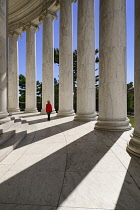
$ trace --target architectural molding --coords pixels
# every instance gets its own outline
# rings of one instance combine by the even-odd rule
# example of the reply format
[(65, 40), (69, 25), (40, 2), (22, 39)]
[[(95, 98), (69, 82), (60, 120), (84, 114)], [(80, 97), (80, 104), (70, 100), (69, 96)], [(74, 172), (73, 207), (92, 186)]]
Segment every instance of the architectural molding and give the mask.
[(8, 36), (10, 37), (16, 35), (19, 37), (17, 38), (22, 38), (22, 37), (21, 33), (20, 33), (16, 31), (9, 31)]
[(53, 18), (55, 20), (57, 20), (58, 17), (56, 13), (49, 10), (45, 10), (39, 18), (39, 22), (42, 22), (44, 18), (44, 17), (49, 16)]
[(32, 22), (29, 23), (23, 26), (22, 30), (23, 32), (27, 30), (27, 29), (32, 27), (37, 31), (41, 30), (40, 29), (39, 26), (35, 24)]

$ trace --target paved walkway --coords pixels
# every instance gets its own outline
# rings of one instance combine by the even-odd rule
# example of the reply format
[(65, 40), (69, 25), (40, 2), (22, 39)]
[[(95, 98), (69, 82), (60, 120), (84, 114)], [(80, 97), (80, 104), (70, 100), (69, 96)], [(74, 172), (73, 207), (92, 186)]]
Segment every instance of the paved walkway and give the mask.
[(0, 210), (82, 210), (92, 209), (105, 210), (140, 210), (140, 159), (130, 157), (126, 151), (126, 146), (129, 136), (132, 131), (128, 131), (123, 133), (119, 132), (101, 132), (94, 130), (94, 126), (95, 122), (82, 123), (73, 121), (73, 117), (56, 118), (55, 115), (52, 115), (51, 121), (47, 121), (47, 116), (36, 114), (22, 114), (21, 116), (29, 122), (27, 137), (22, 142), (11, 154), (0, 163)]

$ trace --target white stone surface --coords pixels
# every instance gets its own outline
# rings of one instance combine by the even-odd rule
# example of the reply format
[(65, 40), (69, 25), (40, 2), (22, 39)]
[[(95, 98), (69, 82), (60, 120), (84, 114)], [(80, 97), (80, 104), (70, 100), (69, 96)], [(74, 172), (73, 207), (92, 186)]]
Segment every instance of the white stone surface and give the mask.
[(9, 61), (8, 78), (8, 110), (10, 113), (15, 112), (19, 112), (19, 97), (18, 93), (19, 85), (19, 80), (18, 76), (19, 72), (18, 59), (18, 36), (19, 35), (15, 34), (9, 38)]
[(8, 116), (7, 109), (7, 69), (8, 65), (7, 62), (7, 1), (5, 1), (1, 0), (0, 3), (0, 50), (1, 48), (0, 53), (0, 124), (5, 121), (6, 121), (10, 120), (5, 118)]
[(99, 117), (96, 125), (95, 126), (96, 129), (105, 130), (128, 130), (131, 128), (127, 117), (127, 96), (126, 73), (126, 0), (113, 0), (115, 1), (109, 0), (106, 2), (101, 0), (100, 5), (100, 45), (99, 49), (100, 53), (99, 74), (100, 79), (99, 90)]
[(33, 26), (31, 26), (27, 29), (26, 34), (26, 100), (26, 107), (25, 112), (37, 112), (37, 107), (36, 109), (37, 104), (36, 99), (36, 28)]
[(77, 62), (77, 112), (75, 118), (75, 120), (88, 121), (96, 120), (95, 103), (95, 66), (94, 59), (95, 55), (94, 51), (95, 51), (94, 37), (95, 39), (94, 32), (94, 1), (92, 0), (80, 0), (82, 1), (78, 1), (78, 35), (77, 39), (78, 41)]
[[(123, 147), (124, 142), (126, 143), (131, 131), (124, 132), (112, 132), (93, 130), (93, 126), (96, 122), (85, 122), (87, 123), (73, 121), (73, 117), (54, 118), (50, 121), (41, 121), (48, 117), (44, 115), (33, 115), (27, 113), (23, 115), (27, 121), (32, 119), (32, 123), (37, 121), (38, 122), (28, 126), (28, 133), (22, 144), (0, 163), (0, 208), (3, 210), (28, 210), (32, 209), (65, 210), (74, 210), (79, 209), (86, 210), (90, 209), (109, 210), (140, 210), (140, 195), (139, 191), (140, 183), (140, 163), (138, 158), (132, 159)], [(22, 116), (22, 113), (17, 116)]]
[(134, 95), (134, 115), (135, 119), (134, 124), (134, 131), (131, 139), (129, 143), (128, 144), (127, 150), (134, 155), (139, 156), (140, 158), (140, 103), (139, 105), (140, 99), (140, 61), (139, 57), (140, 49), (140, 35), (139, 37), (140, 31), (140, 16), (139, 12), (140, 8), (140, 2), (137, 0), (135, 2), (135, 58), (134, 79), (135, 88)]
[(72, 41), (72, 5), (71, 0), (60, 0), (60, 41), (59, 60), (59, 108), (58, 115), (60, 116), (62, 115), (67, 116), (74, 115), (73, 106), (73, 60)]
[(54, 40), (53, 19), (54, 19), (52, 15), (48, 14), (43, 20), (43, 57), (42, 76), (42, 108), (41, 112), (42, 114), (46, 114), (46, 108), (47, 100), (51, 100), (50, 101), (52, 105), (53, 113), (54, 111)]

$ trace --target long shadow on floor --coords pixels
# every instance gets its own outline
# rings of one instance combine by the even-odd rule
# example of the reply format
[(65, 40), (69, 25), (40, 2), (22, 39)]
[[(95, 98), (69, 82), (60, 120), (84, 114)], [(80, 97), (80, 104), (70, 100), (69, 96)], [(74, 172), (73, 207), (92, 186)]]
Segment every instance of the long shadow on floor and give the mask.
[[(140, 210), (140, 158), (137, 158), (133, 156), (130, 157), (132, 157), (130, 161), (129, 166), (127, 170), (127, 172), (124, 178), (124, 180), (121, 190), (120, 188), (120, 192), (116, 206), (115, 210), (116, 209), (117, 210), (123, 208), (121, 209), (136, 210)], [(125, 160), (124, 161), (125, 163)]]
[[(117, 158), (120, 159), (121, 163), (123, 164), (127, 171), (125, 174), (123, 172), (119, 174), (120, 178), (120, 182), (122, 182), (122, 186), (120, 190), (116, 204), (115, 210), (140, 210), (140, 158), (139, 158), (127, 153), (124, 149), (124, 147), (126, 151), (126, 146), (123, 147), (115, 148), (114, 147), (113, 151)], [(124, 141), (123, 145), (127, 145), (127, 143), (130, 137), (130, 134), (123, 137), (122, 136), (121, 140)], [(109, 137), (112, 139), (113, 139), (114, 132), (102, 132), (104, 133)], [(121, 135), (121, 133), (119, 132), (115, 132), (116, 136)]]
[[(62, 133), (64, 132), (80, 126), (85, 124), (85, 122), (80, 122), (71, 121), (67, 122), (55, 125), (56, 126), (52, 126), (49, 123), (51, 122), (48, 122), (47, 126), (50, 126), (36, 131), (36, 130), (28, 134), (27, 135), (26, 137), (21, 143), (18, 147), (19, 148), (36, 142), (41, 141), (45, 139), (45, 142), (48, 143), (53, 143), (51, 142), (59, 143), (61, 142), (66, 144), (66, 142), (64, 137)], [(7, 148), (7, 144), (8, 142), (8, 146), (10, 146), (14, 143), (9, 141), (4, 144), (2, 146), (3, 150), (6, 146)], [(58, 134), (59, 134), (59, 138), (58, 140), (58, 135), (56, 139), (52, 138), (51, 139), (48, 137), (52, 137)], [(22, 135), (23, 132), (18, 132), (20, 133), (14, 135), (21, 137), (19, 136)]]
[[(118, 136), (113, 134), (110, 138), (105, 135), (106, 133), (95, 131), (90, 132), (70, 142), (65, 146), (60, 142), (51, 144), (47, 142), (50, 137), (55, 137), (57, 140), (57, 133), (64, 134), (65, 131), (71, 131), (75, 128), (79, 128), (83, 125), (72, 121), (59, 125), (40, 130), (36, 132), (36, 136), (34, 133), (29, 134), (25, 140), (17, 149), (17, 150), (24, 146), (29, 144), (29, 140), (36, 146), (36, 150), (33, 149), (32, 145), (24, 154), (0, 180), (1, 183), (0, 188), (0, 203), (3, 204), (2, 210), (7, 210), (8, 208), (7, 204), (13, 204), (10, 209), (16, 210), (35, 209), (32, 205), (39, 205), (38, 209), (40, 210), (44, 206), (43, 210), (48, 210), (47, 206), (55, 207), (63, 205), (69, 199), (70, 207), (79, 207), (78, 204), (85, 208), (97, 208), (97, 200), (98, 202), (98, 208), (103, 209), (102, 205), (112, 199), (110, 196), (114, 194), (114, 186), (117, 187), (115, 182), (117, 176), (115, 171), (112, 178), (112, 173), (108, 171), (102, 175), (101, 169), (95, 170), (96, 168), (117, 141), (122, 134), (120, 132)], [(122, 190), (115, 209), (124, 210), (138, 210), (138, 208), (132, 208), (134, 203), (138, 206), (139, 204), (137, 199), (137, 190), (133, 188), (134, 181), (132, 177), (126, 175), (126, 179), (125, 184)], [(106, 186), (106, 193), (98, 190), (105, 188), (101, 185), (105, 185), (107, 181), (104, 179), (110, 179), (115, 181), (111, 185)], [(76, 194), (78, 197), (72, 196), (74, 197), (68, 198), (77, 190)], [(84, 185), (88, 176), (89, 182)], [(81, 186), (81, 182), (83, 187), (79, 190), (77, 188)], [(138, 174), (138, 170), (136, 168), (134, 172)], [(103, 177), (100, 183), (100, 175)], [(96, 186), (96, 190), (92, 188)], [(21, 208), (20, 204), (24, 205)], [(90, 174), (92, 170), (92, 177)], [(71, 135), (76, 136), (76, 134)], [(43, 152), (40, 151), (41, 148)], [(103, 178), (106, 173), (106, 176)], [(44, 152), (44, 148), (46, 148)], [(140, 198), (139, 194), (138, 198)], [(106, 166), (107, 168), (107, 161)]]
[[(39, 123), (48, 122), (48, 120), (47, 115), (45, 119), (44, 117), (42, 120), (42, 118), (34, 120), (29, 121), (31, 120), (28, 120), (28, 118), (26, 119), (30, 125)], [(70, 118), (68, 117), (63, 116), (65, 117), (63, 117), (51, 116), (51, 121), (58, 119), (65, 118)]]
[[(35, 205), (45, 206), (49, 206), (56, 207), (62, 205), (65, 200), (73, 193), (80, 184), (95, 167), (110, 149), (119, 137), (115, 136), (115, 141), (109, 141), (109, 146), (105, 143), (104, 139), (106, 138), (104, 134), (93, 130), (75, 141), (70, 143), (66, 146), (62, 146), (58, 150), (56, 144), (54, 144), (52, 150), (48, 152), (47, 151), (40, 154), (36, 151), (31, 153), (25, 153), (21, 159), (17, 161), (10, 171), (1, 179), (0, 192), (0, 203), (8, 204), (16, 204), (16, 208), (12, 207), (11, 209), (20, 209), (17, 204), (30, 205)], [(51, 144), (47, 145), (45, 142), (41, 147), (51, 147)], [(94, 195), (93, 193), (91, 200), (92, 203), (94, 203)], [(36, 138), (36, 142), (42, 140), (38, 135), (38, 141)], [(8, 209), (6, 205), (3, 209), (4, 210)], [(25, 209), (32, 209), (30, 207)], [(84, 191), (80, 194), (84, 193)], [(88, 196), (90, 197), (90, 193)], [(99, 187), (100, 189), (100, 182)]]

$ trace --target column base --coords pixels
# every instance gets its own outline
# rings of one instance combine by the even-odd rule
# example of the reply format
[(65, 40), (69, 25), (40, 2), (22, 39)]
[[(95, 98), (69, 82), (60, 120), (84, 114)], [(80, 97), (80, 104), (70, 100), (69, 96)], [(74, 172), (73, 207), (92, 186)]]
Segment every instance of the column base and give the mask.
[(23, 113), (37, 113), (38, 112), (37, 108), (33, 108), (33, 109), (28, 108), (24, 110), (26, 111)]
[[(41, 115), (45, 115), (46, 113), (46, 109), (42, 109), (40, 113)], [(55, 114), (56, 112), (54, 109), (51, 113), (51, 114)]]
[(8, 110), (10, 114), (16, 113), (21, 111), (20, 110), (19, 108), (9, 108)]
[(95, 125), (95, 129), (99, 130), (110, 131), (126, 131), (131, 129), (131, 124), (129, 124), (129, 120), (128, 118), (125, 120), (103, 120), (99, 118), (98, 117), (97, 123)]
[(135, 156), (140, 157), (140, 134), (136, 134), (135, 131), (134, 132), (131, 136), (131, 137), (130, 141), (129, 141), (126, 149), (128, 153), (129, 153)]
[(68, 111), (60, 111), (62, 110), (58, 111), (57, 117), (58, 115), (58, 117), (61, 116), (74, 116), (75, 115), (74, 110)]
[(86, 121), (87, 122), (92, 121), (96, 121), (97, 119), (97, 113), (95, 112), (91, 114), (86, 114), (76, 113), (76, 116), (74, 117), (74, 121)]

